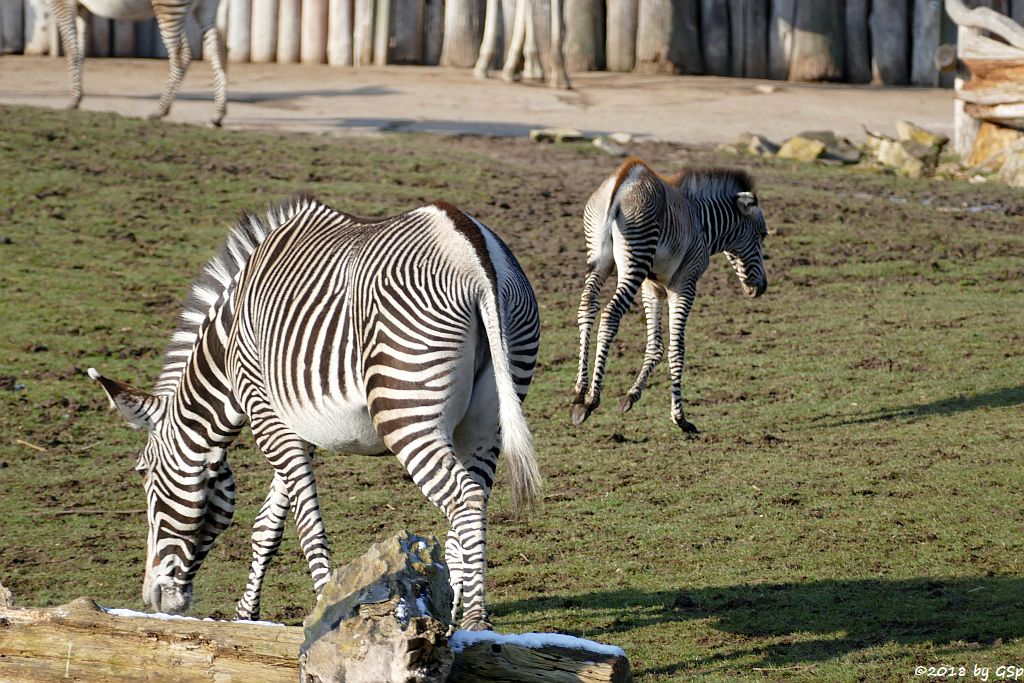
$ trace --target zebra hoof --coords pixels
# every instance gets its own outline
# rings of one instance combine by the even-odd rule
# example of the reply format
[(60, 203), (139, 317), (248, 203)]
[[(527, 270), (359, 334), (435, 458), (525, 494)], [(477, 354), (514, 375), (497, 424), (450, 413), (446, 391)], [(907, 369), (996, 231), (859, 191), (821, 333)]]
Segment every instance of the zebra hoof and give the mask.
[(688, 421), (684, 418), (679, 418), (676, 422), (677, 426), (679, 426), (684, 433), (693, 434), (699, 434), (699, 429), (695, 425)]
[(635, 396), (628, 394), (621, 398), (619, 402), (619, 408), (622, 413), (628, 412), (639, 399), (639, 396)]
[(571, 412), (571, 418), (574, 426), (579, 426), (585, 421), (597, 406), (599, 402), (595, 401), (590, 403), (576, 403), (572, 405)]

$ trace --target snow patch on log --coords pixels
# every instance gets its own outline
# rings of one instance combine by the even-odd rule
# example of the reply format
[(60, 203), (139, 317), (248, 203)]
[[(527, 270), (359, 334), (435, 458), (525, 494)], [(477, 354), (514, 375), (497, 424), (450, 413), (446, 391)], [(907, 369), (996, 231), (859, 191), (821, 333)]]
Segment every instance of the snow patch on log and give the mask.
[(121, 608), (111, 608), (99, 606), (102, 611), (112, 616), (132, 618), (145, 618), (165, 620), (178, 620), (212, 622), (243, 624), (265, 626), (283, 627), (285, 625), (277, 622), (256, 620), (232, 620), (228, 621), (222, 620), (218, 620), (208, 617), (202, 619), (194, 617), (164, 613), (149, 613)]
[(526, 648), (535, 649), (554, 647), (587, 651), (615, 657), (626, 657), (622, 648), (564, 634), (552, 633), (501, 634), (491, 631), (481, 631), (475, 632), (458, 630), (448, 639), (448, 646), (456, 655), (469, 647), (482, 643), (491, 643), (497, 645), (515, 645)]

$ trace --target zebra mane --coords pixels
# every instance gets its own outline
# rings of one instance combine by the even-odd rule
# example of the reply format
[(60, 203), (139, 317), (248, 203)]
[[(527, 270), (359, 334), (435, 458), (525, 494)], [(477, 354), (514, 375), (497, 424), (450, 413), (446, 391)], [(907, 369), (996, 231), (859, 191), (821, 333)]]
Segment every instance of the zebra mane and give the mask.
[(200, 276), (193, 283), (182, 309), (177, 326), (164, 353), (163, 368), (154, 388), (154, 394), (173, 395), (212, 307), (218, 304), (257, 247), (274, 231), (297, 214), (319, 203), (311, 194), (301, 193), (268, 209), (263, 217), (243, 210), (233, 226), (219, 252), (203, 266)]
[(681, 189), (687, 197), (698, 200), (715, 197), (730, 196), (742, 192), (754, 192), (754, 181), (745, 170), (724, 168), (697, 168), (685, 170), (670, 179), (671, 183)]

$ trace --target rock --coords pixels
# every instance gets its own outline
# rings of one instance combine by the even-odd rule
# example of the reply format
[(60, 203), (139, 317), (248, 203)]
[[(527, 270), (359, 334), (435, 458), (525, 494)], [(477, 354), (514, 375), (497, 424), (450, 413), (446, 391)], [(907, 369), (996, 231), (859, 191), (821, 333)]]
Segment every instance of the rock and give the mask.
[(999, 172), (999, 179), (1008, 185), (1019, 188), (1024, 188), (1024, 151), (1019, 150), (1015, 153), (1010, 153), (1008, 157)]
[(908, 121), (899, 121), (896, 123), (897, 135), (897, 139), (904, 142), (909, 141), (928, 147), (936, 147), (941, 148), (945, 146), (949, 140), (948, 136), (931, 132)]
[(816, 160), (824, 153), (826, 146), (823, 142), (806, 138), (799, 136), (793, 136), (785, 141), (782, 145), (777, 154), (778, 158), (808, 162)]
[(13, 596), (12, 596), (11, 592), (0, 583), (0, 608), (9, 608), (14, 606)]
[(744, 152), (753, 156), (768, 157), (776, 156), (779, 150), (779, 146), (761, 135), (748, 132), (740, 134), (737, 138), (733, 148), (737, 152)]
[(865, 144), (865, 149), (871, 157), (887, 167), (894, 169), (897, 174), (915, 178), (920, 177), (929, 177), (933, 175), (937, 166), (941, 148), (934, 146), (926, 145), (910, 140), (896, 140), (880, 134), (871, 133)]
[(862, 155), (861, 150), (848, 139), (838, 135), (833, 131), (805, 131), (798, 134), (799, 137), (819, 141), (825, 145), (825, 149), (820, 158), (827, 161), (839, 162), (843, 164), (853, 164), (858, 163)]
[(600, 136), (593, 139), (592, 144), (597, 148), (613, 156), (627, 156), (627, 150), (607, 136)]
[(772, 94), (780, 90), (779, 86), (768, 84), (759, 84), (754, 86), (754, 91), (763, 94)]
[(586, 140), (586, 136), (579, 130), (568, 128), (545, 128), (531, 130), (529, 134), (531, 140), (535, 142), (556, 142), (560, 143), (569, 142), (576, 142)]
[(606, 136), (613, 141), (619, 144), (628, 144), (633, 141), (633, 135), (627, 132), (612, 132)]
[(976, 171), (997, 171), (1007, 160), (1006, 151), (1015, 149), (1019, 151), (1024, 144), (1024, 132), (983, 121), (979, 127), (971, 153), (967, 163)]
[(401, 531), (397, 536), (374, 545), (360, 558), (346, 566), (335, 570), (322, 592), (314, 609), (305, 621), (305, 641), (300, 649), (300, 680), (310, 683), (385, 683), (390, 681), (416, 683), (440, 682), (446, 680), (455, 656), (447, 646), (453, 599), (442, 547), (435, 541)]

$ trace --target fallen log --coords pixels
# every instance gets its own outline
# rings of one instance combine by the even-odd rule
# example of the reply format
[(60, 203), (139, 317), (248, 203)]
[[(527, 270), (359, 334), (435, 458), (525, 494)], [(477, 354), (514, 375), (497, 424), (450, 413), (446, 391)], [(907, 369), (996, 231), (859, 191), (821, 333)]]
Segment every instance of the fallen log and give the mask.
[(630, 665), (622, 649), (566, 635), (541, 633), (514, 635), (459, 631), (446, 638), (452, 597), (441, 547), (436, 541), (404, 533), (373, 546), (364, 556), (335, 571), (304, 628), (263, 622), (225, 621), (107, 609), (86, 597), (52, 608), (15, 608), (9, 592), (0, 584), (0, 681), (11, 683), (61, 679), (108, 683), (130, 680), (283, 682), (374, 681), (481, 683), (629, 683), (632, 679)]

